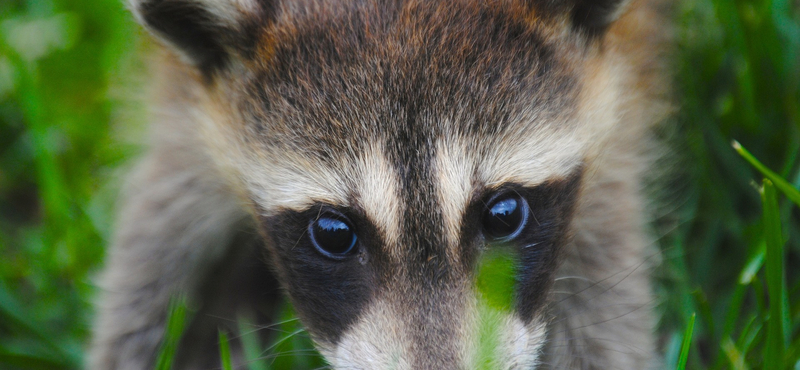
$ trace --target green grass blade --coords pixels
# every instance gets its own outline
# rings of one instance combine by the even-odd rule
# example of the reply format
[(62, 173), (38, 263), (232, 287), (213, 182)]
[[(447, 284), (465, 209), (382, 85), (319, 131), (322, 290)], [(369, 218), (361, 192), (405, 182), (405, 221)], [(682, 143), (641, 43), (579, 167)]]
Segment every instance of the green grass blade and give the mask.
[(744, 354), (747, 355), (753, 347), (755, 341), (762, 329), (764, 323), (759, 317), (754, 315), (746, 324), (742, 330), (740, 335), (736, 343), (737, 348)]
[(691, 344), (695, 321), (696, 317), (696, 313), (693, 313), (690, 319), (685, 332), (684, 335), (681, 351), (678, 363), (676, 369), (679, 370), (685, 370), (688, 359), (689, 349)]
[(785, 319), (784, 298), (786, 294), (783, 273), (783, 244), (777, 198), (772, 182), (768, 179), (764, 179), (761, 194), (763, 206), (763, 218), (765, 238), (767, 243), (766, 264), (766, 276), (769, 299), (769, 314), (766, 344), (764, 348), (764, 361), (766, 370), (782, 370), (784, 366), (785, 340), (784, 325)]
[(270, 368), (266, 361), (255, 361), (260, 356), (263, 346), (259, 337), (259, 329), (252, 329), (257, 326), (246, 316), (240, 316), (237, 320), (237, 324), (239, 332), (239, 339), (241, 342), (247, 367), (248, 370), (270, 370)]
[(476, 284), (479, 294), (479, 332), (478, 363), (474, 364), (473, 368), (487, 370), (497, 368), (500, 360), (498, 356), (501, 343), (501, 335), (500, 331), (504, 314), (513, 309), (513, 302), (516, 283), (516, 272), (517, 258), (509, 249), (499, 246), (495, 246), (496, 248), (486, 251), (481, 256), (476, 279)]
[(21, 304), (17, 300), (2, 281), (0, 281), (0, 322), (7, 327), (11, 326), (17, 328), (21, 332), (31, 334), (36, 340), (57, 352), (58, 356), (65, 362), (61, 366), (68, 366), (68, 361), (71, 361), (73, 366), (78, 363), (78, 359), (71, 359), (67, 351), (62, 347), (61, 343), (56, 343), (44, 332), (40, 328), (36, 327), (34, 319), (26, 316)]
[(795, 338), (788, 348), (787, 353), (786, 359), (791, 363), (800, 364), (800, 338)]
[(739, 284), (743, 285), (747, 285), (751, 283), (756, 275), (763, 265), (766, 253), (766, 245), (763, 241), (758, 247), (757, 251), (748, 261), (744, 268), (741, 272), (739, 278)]
[(158, 355), (155, 369), (160, 370), (171, 370), (177, 348), (185, 327), (187, 311), (185, 301), (185, 299), (175, 299), (170, 305), (170, 310), (160, 351)]
[(682, 333), (675, 332), (671, 333), (667, 342), (664, 347), (664, 369), (675, 369), (678, 363), (678, 359), (680, 355), (682, 342)]
[(759, 161), (737, 141), (733, 141), (732, 144), (733, 148), (746, 160), (766, 177), (793, 202), (800, 207), (800, 192), (787, 181), (777, 174), (765, 166)]
[(722, 350), (725, 354), (733, 370), (746, 370), (750, 369), (746, 365), (744, 356), (740, 350), (736, 346), (730, 338), (731, 337), (727, 337), (723, 339), (721, 344)]
[(699, 314), (701, 320), (701, 324), (705, 324), (705, 326), (708, 330), (708, 335), (712, 340), (717, 341), (714, 337), (716, 332), (714, 316), (709, 302), (705, 295), (701, 289), (697, 289), (692, 292), (692, 296), (695, 302), (696, 311), (695, 314)]
[(742, 309), (745, 297), (747, 293), (747, 285), (737, 284), (731, 297), (731, 299), (725, 314), (725, 318), (722, 335), (723, 338), (733, 335), (736, 325), (742, 315)]
[(219, 340), (220, 356), (223, 370), (232, 370), (233, 368), (231, 359), (230, 348), (228, 338), (224, 331), (219, 330)]
[(44, 369), (42, 370), (57, 369), (61, 369), (65, 368), (65, 365), (56, 359), (51, 359), (46, 357), (27, 354), (22, 354), (4, 351), (0, 349), (0, 365), (6, 366), (11, 368), (33, 370)]
[(264, 349), (254, 358), (248, 358), (249, 361), (259, 360), (265, 362), (266, 368), (278, 370), (301, 369), (314, 369), (328, 367), (322, 357), (316, 350), (306, 330), (299, 320), (290, 302), (286, 301), (281, 311), (279, 323), (276, 327), (278, 335), (273, 339), (268, 347)]
[(516, 257), (510, 252), (502, 248), (496, 248), (485, 252), (481, 257), (477, 278), (477, 286), (478, 290), (481, 294), (481, 298), (490, 308), (505, 312), (513, 309), (513, 298), (515, 294), (516, 280)]

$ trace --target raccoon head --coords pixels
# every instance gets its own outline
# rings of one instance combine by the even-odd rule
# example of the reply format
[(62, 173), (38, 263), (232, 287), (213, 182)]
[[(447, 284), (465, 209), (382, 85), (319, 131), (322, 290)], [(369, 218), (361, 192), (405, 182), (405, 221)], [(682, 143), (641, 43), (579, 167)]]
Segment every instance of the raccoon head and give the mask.
[[(140, 21), (179, 54), (196, 79), (182, 82), (192, 89), (191, 115), (224, 176), (239, 190), (258, 222), (277, 275), (304, 324), (329, 362), (339, 369), (425, 369), (488, 368), (527, 369), (537, 366), (548, 321), (545, 309), (560, 250), (568, 238), (570, 222), (593, 157), (613, 135), (621, 104), (619, 64), (603, 43), (604, 31), (619, 14), (623, 0), (398, 1), (133, 0), (134, 12)], [(486, 286), (495, 264), (510, 277), (511, 287)]]

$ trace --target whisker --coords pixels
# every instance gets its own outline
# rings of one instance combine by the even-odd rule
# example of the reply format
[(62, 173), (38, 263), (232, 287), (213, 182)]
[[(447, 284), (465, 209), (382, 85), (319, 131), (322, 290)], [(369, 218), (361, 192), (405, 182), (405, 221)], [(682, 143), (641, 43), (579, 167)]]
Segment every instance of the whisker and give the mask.
[(305, 331), (305, 329), (301, 328), (291, 333), (285, 337), (278, 340), (270, 346), (265, 349), (261, 352), (262, 355), (267, 352), (273, 349), (282, 343), (299, 334)]

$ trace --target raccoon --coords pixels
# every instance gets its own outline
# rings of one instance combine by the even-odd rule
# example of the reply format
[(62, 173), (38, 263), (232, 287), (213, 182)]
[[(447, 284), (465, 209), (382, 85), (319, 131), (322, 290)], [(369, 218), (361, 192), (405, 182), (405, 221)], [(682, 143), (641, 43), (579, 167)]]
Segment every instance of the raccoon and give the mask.
[[(152, 132), (149, 149), (128, 179), (104, 275), (88, 365), (93, 369), (146, 369), (154, 366), (171, 299), (183, 294), (197, 312), (179, 347), (177, 368), (219, 368), (216, 330), (243, 314), (264, 326), (275, 320), (276, 307), (286, 298), (332, 369), (643, 369), (656, 367), (653, 303), (649, 274), (651, 263), (643, 180), (652, 161), (654, 128), (669, 111), (662, 56), (667, 38), (664, 4), (651, 0), (129, 0), (134, 17), (165, 46), (153, 59)], [(485, 256), (496, 250), (508, 251), (515, 267), (509, 309), (493, 311), (494, 353), (488, 360), (479, 353), (486, 340), (477, 272)], [(234, 340), (234, 361), (242, 365), (241, 351)]]

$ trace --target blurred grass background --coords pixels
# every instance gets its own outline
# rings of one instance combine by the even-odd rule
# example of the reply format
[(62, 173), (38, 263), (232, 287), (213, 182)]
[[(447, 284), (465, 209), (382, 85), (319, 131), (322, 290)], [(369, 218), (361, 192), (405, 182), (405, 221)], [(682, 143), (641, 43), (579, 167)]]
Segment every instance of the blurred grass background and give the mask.
[[(675, 154), (666, 163), (668, 175), (658, 181), (660, 205), (653, 228), (663, 252), (662, 265), (656, 270), (660, 328), (666, 368), (676, 368), (684, 332), (693, 313), (697, 315), (687, 369), (800, 369), (800, 211), (781, 195), (777, 204), (785, 260), (783, 360), (779, 366), (768, 362), (767, 326), (770, 316), (769, 286), (763, 268), (767, 236), (762, 208), (758, 185), (762, 176), (730, 147), (731, 139), (737, 140), (763, 163), (798, 188), (800, 176), (800, 0), (676, 0), (675, 19), (676, 48), (670, 62), (675, 73), (675, 97), (679, 108), (672, 126), (663, 133)], [(119, 0), (0, 0), (0, 369), (80, 369), (92, 317), (91, 302), (96, 291), (91, 280), (101, 264), (109, 234), (120, 171), (137, 152), (136, 140), (143, 122), (134, 95), (143, 69), (141, 55), (149, 43)]]

